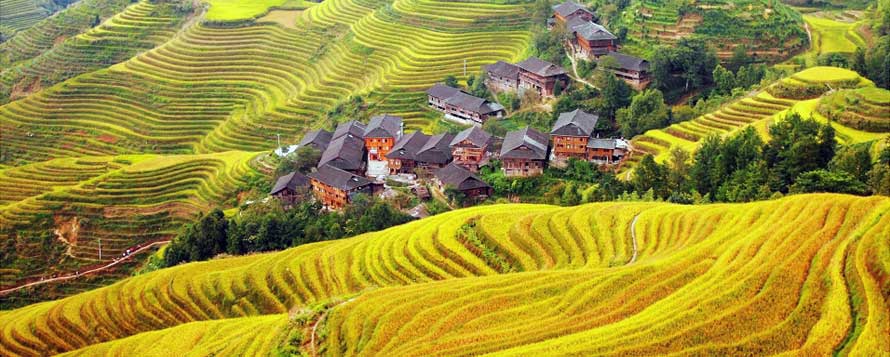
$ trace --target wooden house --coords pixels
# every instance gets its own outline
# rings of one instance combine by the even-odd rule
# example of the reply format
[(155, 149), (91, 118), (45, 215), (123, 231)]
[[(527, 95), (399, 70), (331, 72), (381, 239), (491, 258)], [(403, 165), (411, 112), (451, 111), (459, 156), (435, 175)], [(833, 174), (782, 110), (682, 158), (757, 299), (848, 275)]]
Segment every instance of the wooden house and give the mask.
[(520, 68), (513, 64), (502, 61), (499, 61), (494, 64), (483, 66), (483, 71), (485, 74), (485, 83), (491, 88), (497, 91), (516, 91), (519, 86), (519, 74)]
[(325, 165), (318, 168), (318, 170), (309, 174), (310, 181), (313, 193), (317, 200), (325, 207), (332, 210), (338, 210), (344, 208), (352, 199), (358, 193), (373, 194), (373, 183), (369, 180), (362, 176), (357, 175), (330, 165)]
[(420, 150), (429, 140), (429, 136), (419, 131), (414, 132), (401, 136), (395, 143), (387, 155), (389, 173), (393, 175), (400, 174), (411, 174), (415, 172), (417, 154)]
[(463, 193), (466, 198), (470, 200), (481, 200), (491, 196), (494, 193), (492, 187), (486, 183), (480, 178), (468, 170), (454, 163), (451, 163), (436, 171), (435, 174), (435, 182), (437, 187), (440, 192), (444, 193), (449, 186)]
[(331, 142), (323, 153), (317, 167), (328, 165), (359, 175), (364, 175), (365, 169), (364, 141), (360, 138), (350, 134), (346, 134), (339, 137)]
[(583, 20), (580, 18), (573, 18), (566, 23), (566, 30), (572, 34), (572, 44), (575, 50), (574, 56), (585, 58), (598, 58), (618, 49), (618, 38), (601, 25), (590, 21)]
[(519, 86), (520, 90), (533, 90), (543, 97), (550, 97), (554, 96), (554, 88), (558, 82), (563, 89), (568, 88), (569, 78), (565, 70), (561, 67), (552, 63), (541, 60), (535, 57), (531, 57), (517, 64), (520, 69), (519, 74)]
[(550, 158), (550, 163), (555, 166), (560, 167), (564, 167), (570, 158), (575, 158), (581, 160), (587, 160), (587, 145), (590, 139), (594, 137), (595, 128), (599, 118), (597, 115), (591, 114), (578, 109), (560, 114), (550, 133), (552, 144)]
[(644, 59), (616, 52), (609, 52), (607, 57), (615, 58), (614, 62), (615, 66), (609, 66), (609, 68), (602, 68), (615, 74), (617, 78), (620, 78), (633, 87), (638, 90), (642, 90), (651, 83), (650, 70), (650, 63)]
[(282, 176), (277, 179), (275, 184), (269, 194), (281, 201), (283, 205), (288, 206), (292, 205), (305, 199), (309, 191), (310, 185), (310, 178), (298, 172), (293, 172)]
[(452, 161), (452, 157), (451, 150), (449, 146), (455, 136), (448, 133), (441, 133), (430, 137), (424, 145), (417, 153), (415, 159), (417, 167), (430, 171), (443, 167)]
[(500, 155), (500, 159), (502, 164), (502, 169), (505, 175), (511, 177), (528, 177), (542, 174), (548, 158), (548, 139), (546, 135), (529, 127), (524, 128), (524, 129), (508, 132), (504, 139)]
[(403, 123), (401, 117), (386, 115), (379, 115), (371, 118), (363, 134), (365, 149), (367, 156), (367, 170), (366, 175), (370, 177), (374, 177), (388, 174), (389, 172), (386, 154), (391, 150), (395, 143), (402, 133)]
[(466, 125), (481, 125), (491, 118), (502, 118), (506, 113), (505, 108), (499, 104), (491, 102), (487, 100), (473, 96), (459, 89), (439, 84), (437, 84), (427, 90), (428, 100), (428, 104), (431, 108), (445, 113), (445, 118)]
[[(596, 17), (595, 14), (582, 5), (569, 0), (568, 1), (552, 6), (553, 12), (552, 19), (557, 23), (565, 23), (572, 19), (578, 18), (587, 21), (595, 21)], [(555, 22), (551, 21), (551, 25)]]
[(479, 168), (487, 163), (491, 155), (492, 140), (493, 136), (478, 127), (472, 127), (462, 131), (455, 136), (450, 144), (451, 154), (455, 163), (473, 172), (478, 172)]
[(598, 165), (612, 165), (621, 163), (627, 156), (630, 150), (630, 147), (626, 140), (612, 138), (606, 139), (594, 138), (589, 141), (587, 145), (588, 150), (587, 157), (589, 161)]

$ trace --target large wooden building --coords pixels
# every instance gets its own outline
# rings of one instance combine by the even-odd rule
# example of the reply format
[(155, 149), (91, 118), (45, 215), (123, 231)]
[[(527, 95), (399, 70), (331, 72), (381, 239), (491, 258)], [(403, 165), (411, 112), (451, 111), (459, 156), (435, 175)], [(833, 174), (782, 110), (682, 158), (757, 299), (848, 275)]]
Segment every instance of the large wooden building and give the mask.
[(472, 172), (477, 172), (480, 167), (488, 163), (491, 156), (491, 152), (493, 143), (493, 136), (481, 129), (475, 126), (464, 130), (457, 134), (450, 143), (451, 154), (455, 163), (467, 169)]
[(364, 177), (340, 169), (330, 165), (324, 165), (319, 167), (317, 171), (313, 172), (308, 175), (311, 183), (313, 193), (317, 200), (326, 208), (333, 210), (338, 210), (344, 208), (353, 198), (358, 193), (373, 194), (373, 183)]
[(427, 90), (428, 100), (428, 105), (432, 108), (445, 113), (445, 118), (466, 125), (481, 125), (491, 118), (502, 118), (506, 113), (505, 108), (499, 104), (471, 95), (459, 89), (440, 84), (437, 84)]
[(577, 109), (573, 111), (560, 114), (550, 133), (552, 144), (550, 159), (551, 164), (558, 167), (564, 167), (567, 162), (570, 158), (575, 158), (581, 160), (587, 160), (587, 147), (589, 140), (593, 138), (599, 116)]
[(509, 177), (528, 177), (542, 174), (547, 162), (548, 154), (549, 141), (546, 135), (530, 127), (524, 129), (508, 132), (504, 139), (503, 145), (501, 150), (500, 157), (504, 174)]
[(497, 91), (516, 91), (519, 87), (519, 74), (520, 68), (514, 64), (508, 63), (503, 61), (499, 61), (494, 64), (483, 66), (483, 71), (485, 74), (484, 81), (489, 87)]
[(486, 183), (480, 178), (468, 170), (454, 163), (452, 163), (434, 172), (438, 190), (443, 193), (450, 187), (459, 191), (469, 200), (475, 201), (484, 199), (491, 196), (493, 192), (492, 187)]
[(587, 21), (594, 21), (596, 18), (595, 14), (582, 5), (570, 0), (553, 6), (552, 5), (553, 15), (551, 23), (565, 23), (572, 19), (578, 18)]
[(365, 143), (362, 137), (366, 128), (360, 123), (353, 121), (340, 124), (335, 131), (333, 135), (333, 139), (322, 154), (318, 167), (326, 165), (330, 165), (349, 172), (359, 175), (365, 175)]
[(365, 147), (367, 154), (367, 166), (366, 175), (369, 177), (375, 177), (388, 174), (389, 172), (386, 154), (391, 150), (397, 139), (401, 136), (403, 123), (401, 117), (386, 115), (379, 115), (371, 118), (364, 132), (363, 136)]
[(554, 90), (557, 84), (563, 89), (567, 88), (569, 83), (569, 77), (565, 70), (561, 67), (555, 64), (541, 60), (535, 57), (531, 57), (515, 65), (520, 68), (518, 82), (520, 90), (533, 90), (543, 97), (550, 97), (554, 96)]
[(403, 136), (397, 141), (388, 155), (389, 168), (390, 174), (421, 174), (425, 172), (431, 172), (446, 165), (452, 161), (451, 151), (448, 145), (453, 140), (453, 135), (445, 133), (432, 136), (426, 135), (418, 131)]
[(326, 149), (332, 139), (333, 133), (325, 130), (314, 130), (306, 133), (302, 139), (299, 143), (299, 147), (309, 147), (322, 152)]
[(566, 30), (572, 34), (572, 44), (575, 50), (575, 56), (585, 58), (598, 58), (618, 49), (618, 38), (601, 25), (590, 21), (585, 21), (580, 18), (575, 18), (566, 23)]

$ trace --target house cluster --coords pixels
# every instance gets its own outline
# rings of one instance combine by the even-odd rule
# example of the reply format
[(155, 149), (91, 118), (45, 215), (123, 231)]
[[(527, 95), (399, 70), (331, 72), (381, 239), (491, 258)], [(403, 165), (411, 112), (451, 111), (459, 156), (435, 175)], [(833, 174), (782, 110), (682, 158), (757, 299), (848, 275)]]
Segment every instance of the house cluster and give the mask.
[(404, 134), (401, 117), (386, 115), (374, 116), (367, 125), (354, 121), (342, 123), (332, 132), (317, 130), (307, 133), (298, 145), (318, 149), (322, 154), (315, 171), (307, 175), (294, 172), (279, 178), (270, 193), (288, 205), (307, 198), (308, 191), (328, 209), (340, 209), (350, 202), (356, 194), (376, 194), (382, 191), (386, 177), (430, 178), (438, 192), (444, 192), (449, 187), (458, 190), (471, 200), (483, 199), (492, 195), (492, 188), (477, 175), (479, 169), (494, 159), (500, 160), (503, 173), (510, 177), (528, 177), (540, 175), (549, 164), (563, 168), (570, 158), (589, 161), (601, 165), (619, 165), (629, 152), (628, 143), (622, 139), (598, 137), (596, 131), (598, 116), (579, 110), (560, 114), (549, 136), (529, 127), (509, 132), (502, 140), (493, 136), (477, 126), (472, 126), (455, 135), (447, 133), (430, 135), (417, 131)]
[(557, 26), (563, 27), (571, 36), (572, 55), (578, 58), (591, 59), (599, 59), (606, 56), (616, 59), (606, 69), (636, 88), (641, 89), (645, 87), (651, 82), (649, 62), (643, 59), (618, 52), (618, 38), (603, 26), (595, 22), (597, 18), (595, 14), (582, 5), (569, 0), (563, 3), (553, 6), (553, 15), (548, 21), (548, 25), (551, 29)]

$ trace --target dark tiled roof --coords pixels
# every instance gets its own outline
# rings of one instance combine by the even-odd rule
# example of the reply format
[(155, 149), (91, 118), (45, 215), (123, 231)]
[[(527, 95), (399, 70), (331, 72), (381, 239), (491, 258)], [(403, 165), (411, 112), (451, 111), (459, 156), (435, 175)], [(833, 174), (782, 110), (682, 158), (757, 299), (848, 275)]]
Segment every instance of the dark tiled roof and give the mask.
[(487, 114), (499, 111), (505, 108), (499, 104), (490, 102), (482, 98), (476, 97), (463, 92), (458, 92), (446, 99), (447, 103), (457, 107), (465, 109), (465, 110), (482, 114)]
[(462, 191), (477, 188), (491, 187), (477, 176), (468, 170), (454, 163), (452, 163), (436, 171), (435, 176), (443, 185), (455, 187), (457, 189)]
[(437, 83), (432, 87), (425, 92), (429, 95), (438, 98), (448, 98), (461, 91), (460, 90), (440, 83)]
[(275, 184), (270, 193), (272, 196), (286, 189), (296, 190), (299, 187), (304, 187), (309, 185), (309, 179), (307, 176), (295, 171), (289, 174), (284, 175), (278, 178)]
[(596, 23), (589, 21), (578, 21), (582, 19), (574, 19), (567, 24), (567, 28), (576, 33), (583, 38), (590, 41), (601, 40), (615, 40), (618, 38), (610, 32), (604, 27)]
[(552, 9), (558, 14), (563, 17), (565, 17), (575, 12), (580, 9), (590, 12), (585, 7), (579, 4), (569, 0), (563, 3), (552, 6)]
[(300, 147), (309, 146), (314, 148), (320, 151), (324, 151), (327, 147), (332, 139), (332, 133), (328, 131), (324, 130), (312, 130), (314, 131), (307, 132), (302, 139), (299, 144)]
[(517, 64), (518, 67), (528, 72), (534, 73), (540, 76), (547, 77), (566, 74), (566, 72), (563, 68), (552, 63), (541, 60), (535, 57), (531, 57)]
[(365, 125), (357, 121), (354, 120), (342, 123), (337, 126), (332, 136), (332, 140), (335, 140), (343, 136), (348, 134), (358, 138), (363, 139), (364, 133), (366, 128)]
[(546, 160), (549, 141), (546, 135), (527, 126), (526, 128), (514, 131), (508, 132), (504, 139), (500, 156), (503, 159), (521, 159), (542, 160)]
[(401, 129), (402, 123), (402, 118), (397, 116), (393, 116), (386, 114), (388, 115), (380, 115), (372, 117), (364, 133), (364, 138), (397, 138)]
[(648, 72), (650, 66), (649, 62), (644, 59), (624, 54), (617, 52), (609, 52), (608, 56), (615, 58), (620, 68), (626, 70), (631, 70), (641, 72)]
[(457, 134), (451, 142), (450, 146), (456, 145), (461, 142), (467, 140), (472, 144), (478, 147), (483, 148), (489, 145), (492, 138), (491, 134), (487, 133), (482, 129), (476, 126), (472, 127), (464, 130)]
[(395, 159), (416, 160), (417, 155), (428, 141), (430, 137), (419, 131), (415, 131), (411, 133), (404, 135), (397, 140), (391, 150), (386, 155), (387, 158)]
[(341, 190), (350, 191), (365, 186), (369, 185), (373, 182), (365, 178), (329, 165), (319, 166), (317, 171), (310, 173), (308, 176), (313, 179), (317, 180), (322, 183)]
[(497, 61), (496, 63), (484, 66), (483, 69), (485, 72), (493, 74), (500, 77), (507, 77), (517, 79), (519, 71), (519, 67), (513, 64), (502, 61)]
[(584, 137), (589, 137), (593, 134), (599, 117), (596, 115), (584, 112), (579, 109), (569, 112), (561, 113), (552, 130), (551, 135)]
[(597, 138), (595, 139), (591, 139), (588, 143), (587, 147), (594, 149), (615, 149), (617, 144), (617, 140), (613, 138), (611, 139), (601, 139)]
[(452, 134), (445, 133), (432, 136), (418, 152), (416, 157), (416, 161), (428, 163), (443, 164), (450, 162), (452, 159), (451, 151), (449, 146), (454, 137)]
[(344, 170), (348, 170), (353, 171), (362, 169), (364, 158), (364, 142), (361, 138), (349, 135), (344, 135), (332, 141), (328, 147), (323, 153), (318, 165), (320, 167), (329, 164)]

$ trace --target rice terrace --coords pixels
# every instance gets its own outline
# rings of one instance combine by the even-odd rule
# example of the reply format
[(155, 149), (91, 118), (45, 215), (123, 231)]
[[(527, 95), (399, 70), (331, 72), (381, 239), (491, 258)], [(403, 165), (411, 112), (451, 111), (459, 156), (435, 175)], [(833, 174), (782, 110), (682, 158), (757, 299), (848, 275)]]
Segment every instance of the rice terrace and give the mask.
[(0, 356), (688, 356), (890, 356), (890, 0), (0, 0)]

